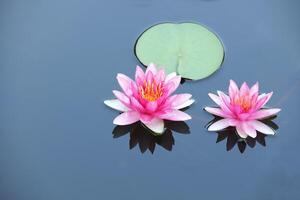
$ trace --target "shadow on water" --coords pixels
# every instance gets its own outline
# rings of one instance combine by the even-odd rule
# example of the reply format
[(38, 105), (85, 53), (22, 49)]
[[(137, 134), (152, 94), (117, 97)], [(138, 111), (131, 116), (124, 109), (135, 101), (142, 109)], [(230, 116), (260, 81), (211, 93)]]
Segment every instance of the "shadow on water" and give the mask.
[[(248, 136), (247, 138), (241, 138), (236, 132), (235, 128), (234, 127), (230, 127), (221, 131), (217, 131), (218, 136), (216, 142), (217, 143), (227, 139), (226, 146), (226, 150), (228, 151), (232, 150), (236, 143), (240, 152), (240, 153), (244, 153), (245, 150), (248, 145), (250, 148), (254, 148), (258, 142), (261, 146), (266, 146), (266, 142), (265, 139), (267, 135), (257, 131), (257, 136), (256, 138), (252, 138)], [(276, 118), (278, 116), (274, 116), (272, 117), (267, 119), (261, 120), (260, 121), (264, 123), (276, 131), (279, 128), (277, 124), (272, 121), (272, 120)], [(206, 126), (207, 127), (213, 123), (221, 119), (220, 117), (215, 116), (215, 118), (209, 122)]]
[(163, 134), (159, 135), (154, 134), (140, 122), (137, 122), (131, 125), (123, 126), (116, 126), (112, 133), (114, 138), (118, 138), (125, 135), (129, 134), (130, 139), (129, 140), (129, 149), (133, 149), (134, 147), (138, 146), (142, 154), (148, 150), (153, 154), (157, 145), (158, 145), (169, 151), (171, 151), (174, 145), (175, 145), (175, 141), (173, 135), (173, 131), (182, 134), (190, 134), (189, 127), (185, 122), (181, 122), (165, 121), (165, 126), (166, 128)]

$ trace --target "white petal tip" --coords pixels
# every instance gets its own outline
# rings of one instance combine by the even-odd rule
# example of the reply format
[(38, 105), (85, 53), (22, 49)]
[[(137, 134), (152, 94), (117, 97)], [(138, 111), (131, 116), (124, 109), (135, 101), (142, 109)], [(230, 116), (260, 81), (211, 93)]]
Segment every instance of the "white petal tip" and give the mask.
[(210, 112), (209, 111), (211, 107), (204, 107), (203, 110), (209, 113), (212, 113)]
[(247, 135), (241, 135), (239, 134), (237, 135), (243, 139), (246, 139), (247, 137)]
[(111, 106), (111, 100), (106, 100), (103, 102), (106, 106), (111, 107), (110, 104)]
[(272, 114), (273, 116), (278, 114), (281, 110), (282, 109), (277, 108), (275, 108), (271, 110), (274, 110), (274, 113)]
[(130, 109), (124, 105), (117, 99), (112, 99), (110, 100), (106, 100), (105, 99), (104, 104), (107, 106), (113, 109), (123, 112), (129, 111)]
[(158, 134), (162, 134), (163, 133), (165, 129), (164, 125), (164, 121), (162, 119), (158, 118), (153, 118), (151, 121), (146, 123), (142, 122), (142, 126), (143, 125), (154, 133)]
[(186, 114), (186, 118), (183, 120), (181, 121), (185, 121), (193, 119), (192, 118), (190, 115), (185, 113)]
[(113, 124), (116, 125), (122, 125), (120, 124), (115, 120), (113, 120)]
[(268, 135), (273, 135), (271, 136), (275, 135), (275, 131), (268, 131), (270, 132), (265, 132), (261, 134)]
[(121, 73), (117, 73), (116, 78), (118, 81), (121, 81), (122, 79), (125, 75)]
[(128, 124), (123, 124), (118, 122), (114, 120), (113, 123), (114, 125), (123, 126)]
[(270, 135), (275, 135), (275, 133), (276, 133), (274, 129), (267, 125), (265, 125), (269, 128), (264, 132), (262, 132), (263, 134)]
[(218, 130), (214, 128), (213, 129), (210, 125), (207, 130), (210, 131), (214, 132), (212, 131), (218, 131)]
[(155, 134), (159, 134), (160, 135), (164, 133), (165, 129), (161, 130), (152, 130)]
[(111, 102), (114, 100), (106, 100), (103, 102), (106, 106), (111, 107)]
[(190, 106), (196, 101), (194, 99), (190, 99), (185, 102), (179, 105), (174, 107), (174, 109), (175, 109), (179, 110)]
[(213, 132), (223, 130), (221, 129), (220, 129), (213, 125), (216, 123), (214, 123), (210, 125), (207, 129), (208, 131), (212, 131)]

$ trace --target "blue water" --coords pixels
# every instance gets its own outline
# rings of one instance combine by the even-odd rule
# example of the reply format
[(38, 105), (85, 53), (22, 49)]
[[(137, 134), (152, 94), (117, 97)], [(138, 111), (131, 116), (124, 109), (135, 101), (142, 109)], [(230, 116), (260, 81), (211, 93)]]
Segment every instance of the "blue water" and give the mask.
[[(177, 199), (222, 199), (245, 200), (260, 199), (265, 200), (300, 199), (299, 121), (300, 83), (300, 17), (298, 0), (253, 0), (249, 1), (233, 0), (98, 0), (26, 0), (1, 0), (0, 5), (0, 176), (0, 200), (107, 200), (124, 199), (128, 200)], [(120, 72), (133, 76), (137, 61), (133, 52), (134, 41), (143, 30), (152, 25), (164, 21), (178, 22), (187, 21), (194, 21), (208, 26), (220, 36), (226, 48), (226, 58), (220, 70), (210, 77), (201, 81), (184, 83), (177, 92), (191, 92), (197, 101), (187, 112), (194, 117), (180, 130), (159, 141), (166, 146), (156, 144), (153, 154), (147, 148), (143, 154), (138, 143), (129, 151), (130, 133), (114, 139), (112, 132), (115, 127), (111, 122), (118, 113), (104, 106), (103, 101), (113, 97), (111, 90), (119, 88), (115, 76)], [(258, 145), (253, 148), (247, 147), (242, 155), (236, 145), (228, 152), (224, 140), (216, 144), (217, 133), (210, 133), (203, 127), (213, 118), (202, 110), (204, 106), (214, 104), (207, 95), (208, 92), (227, 89), (229, 79), (235, 79), (240, 85), (244, 80), (251, 84), (259, 80), (262, 92), (275, 91), (268, 106), (283, 108), (275, 120), (279, 128), (275, 137), (265, 137), (266, 146)], [(133, 146), (139, 136), (131, 137)]]

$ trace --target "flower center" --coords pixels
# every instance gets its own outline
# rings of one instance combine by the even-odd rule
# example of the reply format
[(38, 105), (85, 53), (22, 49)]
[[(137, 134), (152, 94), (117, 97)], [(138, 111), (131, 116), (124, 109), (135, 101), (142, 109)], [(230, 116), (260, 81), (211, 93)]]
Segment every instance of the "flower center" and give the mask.
[(251, 103), (251, 99), (247, 96), (242, 96), (244, 97), (239, 97), (234, 99), (234, 103), (235, 105), (239, 105), (244, 111), (249, 111), (249, 108), (250, 110), (252, 104)]
[(154, 101), (161, 97), (163, 94), (163, 88), (161, 83), (157, 84), (156, 83), (154, 80), (153, 82), (149, 81), (147, 82), (145, 81), (142, 86), (139, 87), (139, 92), (142, 98), (148, 101)]

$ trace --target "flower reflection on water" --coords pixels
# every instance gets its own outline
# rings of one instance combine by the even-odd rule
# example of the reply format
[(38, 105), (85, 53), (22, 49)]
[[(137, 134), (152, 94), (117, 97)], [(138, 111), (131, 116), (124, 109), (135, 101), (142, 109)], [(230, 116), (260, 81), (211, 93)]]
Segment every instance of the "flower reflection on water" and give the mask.
[[(235, 127), (229, 127), (222, 130), (216, 132), (218, 135), (216, 142), (217, 143), (218, 143), (226, 139), (227, 139), (226, 143), (226, 147), (227, 151), (228, 151), (232, 150), (235, 145), (237, 144), (238, 148), (241, 153), (244, 153), (245, 150), (248, 145), (250, 148), (254, 148), (256, 146), (256, 142), (263, 146), (266, 146), (266, 143), (265, 138), (269, 135), (266, 135), (260, 132), (257, 132), (257, 136), (254, 138), (248, 136), (248, 137), (244, 138), (240, 137), (238, 133), (236, 131)], [(274, 132), (279, 128), (277, 124), (272, 120), (276, 118), (276, 115), (272, 117), (267, 119), (261, 120), (261, 122), (267, 125), (274, 130)], [(213, 123), (221, 119), (217, 116), (214, 116), (215, 118), (209, 122), (206, 126), (208, 127)]]
[(138, 146), (142, 154), (148, 150), (153, 154), (157, 145), (159, 145), (170, 152), (175, 144), (175, 140), (173, 136), (173, 131), (182, 134), (190, 134), (189, 127), (186, 123), (182, 121), (178, 122), (170, 121), (165, 121), (165, 126), (166, 128), (163, 134), (156, 135), (150, 130), (144, 126), (141, 122), (137, 122), (133, 124), (125, 126), (119, 126), (119, 125), (115, 127), (112, 133), (114, 138), (118, 138), (125, 135), (129, 134), (129, 149), (133, 149), (134, 147)]

